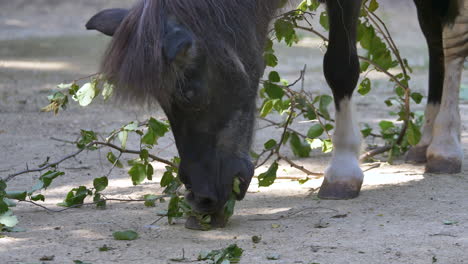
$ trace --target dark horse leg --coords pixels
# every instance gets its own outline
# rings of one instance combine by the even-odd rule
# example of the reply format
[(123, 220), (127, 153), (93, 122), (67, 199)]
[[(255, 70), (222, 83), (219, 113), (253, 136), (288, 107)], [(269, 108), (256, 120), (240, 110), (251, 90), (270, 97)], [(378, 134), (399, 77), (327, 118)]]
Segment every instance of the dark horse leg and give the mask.
[(459, 109), (459, 92), (464, 60), (468, 55), (468, 42), (466, 41), (468, 37), (468, 0), (451, 0), (449, 9), (457, 11), (452, 17), (448, 17), (449, 21), (445, 22), (443, 26), (443, 39), (445, 74), (442, 97), (439, 111), (433, 125), (433, 139), (427, 150), (427, 157), (426, 172), (433, 173), (457, 173), (461, 171), (463, 156), (463, 150), (461, 144), (461, 123)]
[(324, 73), (327, 81), (332, 90), (334, 96), (336, 111), (336, 127), (333, 139), (334, 150), (331, 162), (325, 173), (325, 177), (319, 192), (319, 197), (325, 199), (349, 199), (358, 196), (363, 180), (363, 173), (359, 166), (359, 156), (361, 141), (361, 136), (360, 131), (353, 117), (352, 95), (359, 78), (359, 61), (357, 56), (356, 43), (356, 35), (357, 23), (361, 5), (361, 0), (326, 0), (330, 24), (329, 41), (327, 52), (324, 59)]
[(431, 144), (433, 136), (433, 125), (440, 108), (444, 81), (444, 56), (442, 34), (443, 29), (442, 22), (442, 18), (439, 5), (436, 1), (430, 0), (414, 0), (417, 8), (420, 26), (427, 42), (429, 53), (429, 94), (425, 114), (425, 121), (423, 129), (423, 134), (420, 142), (415, 147), (411, 148), (406, 157), (406, 161), (412, 163), (426, 163), (426, 152), (429, 145)]

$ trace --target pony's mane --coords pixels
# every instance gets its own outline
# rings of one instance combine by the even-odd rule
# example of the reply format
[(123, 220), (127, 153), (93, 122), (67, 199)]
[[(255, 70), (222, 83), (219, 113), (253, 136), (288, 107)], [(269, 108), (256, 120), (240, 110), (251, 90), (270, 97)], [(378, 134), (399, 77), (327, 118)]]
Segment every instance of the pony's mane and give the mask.
[(174, 83), (178, 73), (176, 67), (165, 62), (162, 52), (163, 35), (168, 17), (175, 18), (179, 23), (192, 31), (196, 41), (197, 47), (203, 49), (208, 58), (209, 63), (213, 63), (223, 68), (235, 70), (235, 64), (241, 62), (247, 74), (252, 66), (245, 63), (254, 56), (258, 56), (263, 50), (269, 23), (278, 5), (278, 0), (140, 0), (131, 10), (118, 29), (103, 59), (102, 72), (107, 79), (116, 86), (118, 97), (126, 99), (165, 100), (170, 91), (165, 91), (165, 87), (170, 87)]

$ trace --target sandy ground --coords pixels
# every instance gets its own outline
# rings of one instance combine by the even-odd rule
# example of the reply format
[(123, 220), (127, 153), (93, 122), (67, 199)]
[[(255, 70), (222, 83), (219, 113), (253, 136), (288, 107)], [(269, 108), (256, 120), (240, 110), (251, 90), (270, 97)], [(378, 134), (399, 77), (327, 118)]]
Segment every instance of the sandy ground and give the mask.
[[(468, 263), (468, 198), (467, 159), (463, 171), (455, 175), (432, 175), (423, 173), (423, 167), (403, 164), (383, 166), (367, 172), (361, 196), (350, 201), (321, 201), (316, 198), (316, 188), (320, 186), (321, 179), (310, 181), (304, 185), (289, 181), (279, 181), (270, 188), (260, 188), (253, 182), (246, 199), (236, 207), (236, 214), (225, 229), (202, 232), (185, 230), (182, 220), (171, 226), (162, 221), (149, 226), (157, 218), (156, 213), (165, 208), (165, 203), (149, 209), (138, 203), (110, 203), (105, 211), (90, 207), (69, 210), (58, 215), (24, 203), (13, 209), (26, 232), (9, 234), (0, 240), (0, 264), (15, 263), (71, 263), (75, 260), (91, 263), (173, 263), (169, 259), (184, 256), (189, 260), (195, 260), (199, 252), (220, 248), (236, 243), (245, 250), (241, 263), (303, 264), (316, 263)], [(159, 109), (142, 110), (102, 103), (87, 108), (71, 107), (57, 116), (37, 111), (46, 104), (46, 96), (56, 84), (95, 72), (108, 38), (82, 30), (87, 17), (104, 7), (128, 5), (129, 1), (82, 0), (78, 1), (65, 0), (0, 0), (0, 176), (38, 165), (48, 156), (55, 160), (74, 151), (75, 147), (50, 139), (55, 138), (76, 140), (80, 129), (92, 129), (104, 134), (129, 121), (146, 119), (149, 115), (163, 117)], [(388, 22), (398, 44), (415, 69), (411, 86), (425, 94), (427, 64), (426, 49), (415, 19), (415, 9), (408, 1), (387, 1), (382, 16)], [(89, 152), (61, 165), (66, 174), (44, 193), (48, 200), (43, 204), (54, 209), (72, 187), (91, 184), (92, 179), (106, 174), (109, 169), (103, 153)], [(279, 68), (284, 78), (295, 79), (304, 64), (308, 65), (306, 88), (315, 93), (329, 92), (321, 73), (322, 56), (316, 39), (307, 39), (295, 50), (279, 48), (283, 65)], [(366, 98), (355, 96), (361, 120), (374, 125), (383, 119), (390, 119), (382, 107), (382, 101), (392, 93), (385, 76), (374, 74), (375, 88)], [(133, 187), (124, 170), (113, 170), (106, 196), (118, 198), (138, 198), (144, 194), (160, 192), (158, 179)], [(323, 171), (329, 156), (318, 153), (312, 158), (295, 161), (315, 171)], [(12, 190), (28, 189), (39, 175), (19, 176), (8, 184)], [(130, 242), (114, 241), (111, 232), (135, 229), (141, 238)], [(156, 154), (168, 158), (176, 154), (172, 138), (161, 140), (161, 148), (154, 150)], [(271, 134), (278, 135), (282, 132), (271, 128), (257, 131), (255, 146), (258, 151)], [(283, 165), (280, 170), (281, 175), (301, 176), (300, 172)], [(468, 106), (461, 100), (462, 122), (467, 123)], [(467, 149), (468, 134), (464, 124), (462, 135), (465, 153)], [(262, 237), (261, 243), (254, 244), (250, 238), (255, 235)], [(266, 260), (271, 254), (279, 254), (279, 260)], [(52, 261), (41, 261), (42, 256), (54, 256)], [(296, 124), (296, 129), (305, 130), (307, 125)], [(106, 252), (98, 251), (104, 245), (112, 249)], [(163, 167), (155, 163), (158, 176)], [(466, 71), (463, 86), (467, 85)], [(258, 128), (265, 126), (259, 121)]]

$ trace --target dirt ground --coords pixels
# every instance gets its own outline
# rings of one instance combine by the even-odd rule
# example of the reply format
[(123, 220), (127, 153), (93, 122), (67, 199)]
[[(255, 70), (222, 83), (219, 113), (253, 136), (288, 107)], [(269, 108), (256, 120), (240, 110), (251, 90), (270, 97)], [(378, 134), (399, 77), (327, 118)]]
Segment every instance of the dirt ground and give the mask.
[[(22, 203), (13, 209), (26, 232), (6, 234), (0, 241), (0, 264), (25, 263), (73, 263), (74, 259), (93, 264), (108, 263), (176, 263), (169, 259), (184, 256), (194, 264), (199, 252), (221, 248), (236, 243), (245, 250), (241, 263), (301, 264), (382, 263), (468, 263), (468, 160), (464, 161), (463, 173), (452, 175), (425, 175), (423, 166), (411, 166), (397, 160), (397, 165), (383, 165), (366, 173), (361, 197), (346, 201), (329, 201), (316, 199), (316, 188), (320, 186), (321, 179), (313, 180), (303, 185), (282, 179), (269, 188), (262, 188), (254, 181), (245, 200), (238, 204), (235, 215), (225, 229), (202, 232), (185, 230), (182, 220), (171, 226), (162, 221), (151, 225), (157, 218), (156, 212), (165, 209), (166, 203), (150, 209), (139, 203), (109, 203), (107, 210), (98, 210), (93, 207), (74, 209), (61, 213), (50, 213), (37, 207)], [(47, 103), (46, 97), (56, 84), (95, 72), (108, 38), (82, 29), (86, 19), (99, 10), (111, 6), (128, 6), (130, 1), (118, 0), (14, 0), (0, 0), (0, 176), (35, 167), (50, 156), (53, 161), (75, 151), (75, 147), (52, 139), (75, 140), (81, 129), (92, 129), (104, 134), (132, 120), (144, 120), (149, 116), (164, 117), (159, 109), (143, 110), (113, 104), (99, 103), (87, 108), (72, 106), (57, 116), (38, 110)], [(414, 8), (409, 1), (384, 1), (382, 16), (388, 23), (397, 43), (415, 69), (411, 84), (414, 89), (426, 93), (428, 63), (424, 41), (418, 27)], [(105, 175), (109, 170), (104, 153), (90, 152), (62, 164), (60, 168), (67, 172), (46, 191), (46, 206), (56, 208), (71, 188), (81, 185), (91, 186), (93, 178)], [(304, 64), (308, 65), (306, 88), (315, 93), (329, 92), (321, 72), (322, 55), (317, 38), (307, 38), (295, 50), (278, 47), (282, 65), (279, 70), (286, 79), (294, 80)], [(391, 84), (381, 74), (371, 74), (376, 83), (373, 91), (367, 97), (355, 96), (361, 121), (376, 125), (381, 119), (390, 119), (382, 101), (391, 94)], [(144, 194), (160, 192), (158, 177), (153, 181), (134, 187), (124, 170), (113, 170), (105, 195), (115, 198), (138, 198)], [(317, 153), (312, 158), (295, 161), (314, 171), (323, 171), (329, 156)], [(11, 191), (28, 189), (40, 175), (32, 174), (17, 177), (8, 184)], [(167, 159), (176, 154), (173, 140), (169, 137), (163, 139), (155, 153)], [(140, 238), (130, 242), (115, 241), (112, 232), (133, 229), (139, 233)], [(270, 129), (258, 129), (254, 148), (258, 151), (271, 134), (279, 135), (281, 131)], [(462, 141), (466, 153), (468, 140), (467, 123), (468, 105), (462, 99), (461, 107), (463, 122)], [(301, 176), (300, 172), (282, 164), (280, 171), (281, 176)], [(250, 238), (255, 235), (263, 238), (255, 245)], [(307, 124), (296, 124), (295, 129), (306, 130)], [(465, 71), (462, 87), (467, 87), (468, 77)], [(159, 177), (163, 166), (154, 163)], [(269, 255), (279, 255), (279, 260), (267, 260)], [(104, 245), (112, 249), (105, 252), (98, 251)], [(45, 256), (55, 256), (49, 261), (39, 260)], [(265, 124), (259, 122), (257, 127), (262, 128)]]

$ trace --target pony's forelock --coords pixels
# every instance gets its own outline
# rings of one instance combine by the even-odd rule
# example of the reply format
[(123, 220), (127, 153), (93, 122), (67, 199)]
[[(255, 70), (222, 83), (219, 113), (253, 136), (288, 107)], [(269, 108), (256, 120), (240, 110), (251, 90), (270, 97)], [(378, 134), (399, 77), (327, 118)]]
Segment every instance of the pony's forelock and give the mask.
[(177, 67), (166, 62), (163, 55), (163, 40), (166, 23), (169, 16), (173, 17), (182, 25), (191, 31), (195, 38), (197, 48), (207, 57), (207, 61), (220, 69), (246, 74), (253, 72), (258, 75), (258, 63), (252, 63), (252, 57), (257, 58), (262, 52), (269, 22), (276, 9), (278, 0), (142, 0), (134, 6), (117, 31), (103, 59), (102, 72), (116, 87), (116, 94), (123, 99), (137, 99), (141, 101), (153, 101), (157, 98), (161, 103), (170, 100), (170, 91), (180, 74)]

